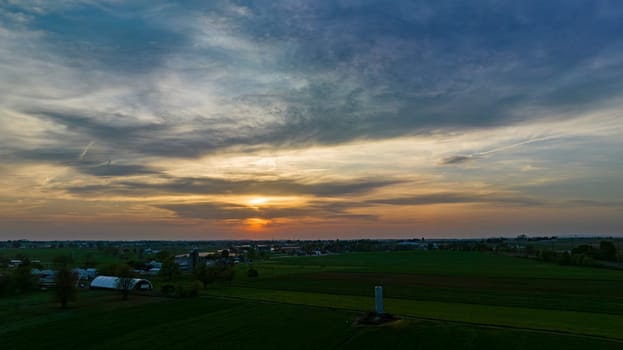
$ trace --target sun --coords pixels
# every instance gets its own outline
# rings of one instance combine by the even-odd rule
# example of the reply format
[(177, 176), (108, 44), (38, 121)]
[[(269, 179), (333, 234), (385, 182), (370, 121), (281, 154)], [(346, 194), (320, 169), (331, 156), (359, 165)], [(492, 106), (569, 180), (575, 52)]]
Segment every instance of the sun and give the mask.
[(250, 199), (248, 202), (250, 205), (257, 206), (264, 204), (268, 202), (268, 199), (264, 197), (257, 197)]
[(253, 218), (248, 218), (245, 220), (245, 224), (246, 224), (248, 229), (252, 231), (258, 231), (262, 230), (265, 226), (271, 223), (271, 220), (260, 218), (255, 217)]

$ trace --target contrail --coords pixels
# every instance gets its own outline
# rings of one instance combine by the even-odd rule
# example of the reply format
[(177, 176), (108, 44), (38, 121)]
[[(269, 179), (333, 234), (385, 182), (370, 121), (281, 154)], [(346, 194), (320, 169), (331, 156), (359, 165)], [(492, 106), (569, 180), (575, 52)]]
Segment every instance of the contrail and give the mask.
[(520, 142), (495, 148), (485, 151), (470, 154), (466, 155), (457, 155), (449, 157), (444, 158), (440, 163), (444, 165), (453, 164), (459, 164), (474, 159), (504, 151), (532, 143), (545, 141), (559, 139), (563, 136), (549, 135), (551, 136), (547, 136), (525, 140)]
[(548, 136), (537, 138), (535, 138), (527, 140), (517, 143), (496, 148), (486, 151), (474, 154), (474, 156), (479, 156), (486, 155), (518, 147), (524, 145), (532, 143), (557, 139), (561, 138), (561, 136), (557, 136), (551, 135), (552, 136)]
[(91, 146), (93, 146), (95, 142), (93, 141), (91, 141), (84, 149), (79, 158), (79, 160), (82, 160), (87, 154), (87, 153)]

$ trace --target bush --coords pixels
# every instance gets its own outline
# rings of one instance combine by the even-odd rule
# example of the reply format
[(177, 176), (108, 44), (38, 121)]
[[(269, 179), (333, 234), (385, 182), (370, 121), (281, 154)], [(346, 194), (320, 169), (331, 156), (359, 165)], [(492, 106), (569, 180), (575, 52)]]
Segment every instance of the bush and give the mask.
[(36, 278), (31, 274), (31, 268), (28, 266), (20, 266), (14, 270), (9, 280), (10, 282), (10, 288), (12, 292), (18, 293), (24, 293), (32, 291), (38, 288), (38, 282)]
[(175, 295), (176, 287), (170, 284), (165, 284), (167, 285), (163, 285), (160, 290), (163, 296), (172, 297)]
[(613, 242), (609, 241), (601, 241), (600, 244), (598, 256), (599, 259), (607, 261), (616, 261), (617, 259), (617, 251), (616, 247)]
[(199, 281), (203, 283), (203, 287), (207, 289), (207, 285), (215, 281), (217, 277), (217, 270), (214, 268), (208, 268), (205, 264), (201, 264), (194, 272), (193, 275), (194, 279)]
[(255, 278), (259, 276), (259, 274), (257, 270), (253, 268), (249, 268), (247, 274), (248, 277), (251, 278)]
[(178, 298), (191, 298), (199, 296), (199, 291), (204, 287), (200, 281), (194, 281), (191, 283), (185, 283), (179, 284), (175, 286), (175, 296)]
[(229, 282), (233, 281), (235, 274), (235, 270), (231, 267), (229, 266), (218, 272), (218, 277), (217, 275), (218, 280), (223, 281), (229, 281)]
[(9, 289), (9, 277), (6, 275), (4, 275), (0, 274), (0, 296), (6, 293)]

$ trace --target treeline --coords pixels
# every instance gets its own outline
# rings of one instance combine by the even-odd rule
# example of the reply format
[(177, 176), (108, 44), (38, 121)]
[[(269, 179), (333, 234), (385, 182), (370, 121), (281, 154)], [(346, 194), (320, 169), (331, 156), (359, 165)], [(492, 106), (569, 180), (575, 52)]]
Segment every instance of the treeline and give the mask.
[(190, 274), (184, 275), (179, 266), (174, 260), (173, 256), (165, 257), (158, 276), (169, 282), (161, 287), (160, 291), (164, 296), (182, 298), (194, 297), (198, 296), (201, 289), (207, 289), (209, 284), (219, 281), (232, 282), (235, 275), (235, 270), (233, 264), (229, 258), (229, 252), (224, 250), (221, 256), (217, 258), (212, 266), (207, 266), (205, 261), (201, 261)]
[(598, 248), (585, 244), (575, 247), (569, 251), (563, 251), (539, 250), (537, 254), (537, 259), (548, 262), (554, 262), (563, 265), (592, 266), (595, 267), (603, 266), (605, 262), (617, 262), (622, 260), (622, 252), (618, 252), (614, 243), (610, 241), (601, 241)]
[(39, 279), (32, 275), (31, 270), (32, 269), (30, 265), (23, 265), (0, 274), (0, 296), (22, 294), (37, 290), (39, 289)]
[[(22, 257), (20, 265), (0, 274), (0, 296), (12, 296), (24, 294), (39, 290), (41, 289), (39, 277), (32, 274), (32, 269), (37, 267), (33, 266), (29, 259)], [(58, 302), (62, 308), (66, 308), (69, 301), (73, 301), (77, 298), (78, 292), (77, 283), (79, 278), (71, 269), (73, 262), (72, 256), (61, 255), (54, 258), (53, 265), (55, 269), (53, 295), (53, 299)]]

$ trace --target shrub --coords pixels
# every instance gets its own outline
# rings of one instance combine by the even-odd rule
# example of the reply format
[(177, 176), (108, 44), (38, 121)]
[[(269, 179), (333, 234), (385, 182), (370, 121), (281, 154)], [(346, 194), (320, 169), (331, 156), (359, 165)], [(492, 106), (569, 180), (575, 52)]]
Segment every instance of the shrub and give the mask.
[(176, 290), (175, 286), (174, 286), (170, 284), (165, 284), (167, 285), (163, 285), (160, 290), (163, 296), (172, 297), (175, 295)]
[(175, 296), (179, 298), (188, 298), (197, 297), (199, 294), (199, 292), (202, 288), (202, 283), (199, 281), (194, 281), (191, 283), (182, 283), (175, 286)]
[(259, 276), (259, 274), (257, 270), (253, 268), (249, 268), (247, 274), (248, 277), (251, 278), (255, 278)]
[(12, 292), (18, 293), (22, 293), (29, 292), (35, 290), (38, 286), (38, 282), (36, 278), (31, 274), (31, 268), (28, 266), (20, 266), (14, 270), (9, 280), (10, 282), (10, 288)]

